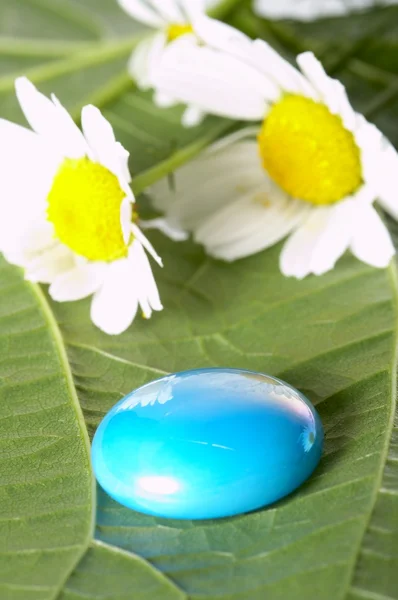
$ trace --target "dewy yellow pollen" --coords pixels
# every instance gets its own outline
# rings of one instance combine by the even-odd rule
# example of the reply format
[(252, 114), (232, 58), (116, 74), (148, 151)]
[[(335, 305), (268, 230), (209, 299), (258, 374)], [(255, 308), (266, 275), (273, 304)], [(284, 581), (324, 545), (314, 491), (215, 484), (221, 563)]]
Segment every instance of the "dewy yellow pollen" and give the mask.
[(334, 203), (355, 192), (362, 185), (362, 174), (360, 150), (355, 141), (353, 134), (345, 128), (340, 117), (332, 114), (327, 107), (308, 98), (296, 95), (287, 95), (272, 107), (265, 120), (258, 138), (259, 150), (263, 165), (270, 176), (287, 192), (293, 197), (318, 205), (326, 205)]
[(102, 165), (93, 162), (87, 158), (79, 159), (65, 159), (55, 176), (52, 188), (48, 196), (47, 218), (54, 226), (57, 238), (77, 254), (93, 261), (111, 261), (126, 256), (128, 249), (124, 241), (120, 219), (121, 203), (125, 196), (125, 192), (121, 188), (117, 177)]
[(180, 24), (176, 23), (174, 24), (170, 24), (167, 29), (167, 41), (169, 42), (173, 41), (181, 36), (189, 33), (193, 33), (193, 29), (192, 25), (188, 24)]

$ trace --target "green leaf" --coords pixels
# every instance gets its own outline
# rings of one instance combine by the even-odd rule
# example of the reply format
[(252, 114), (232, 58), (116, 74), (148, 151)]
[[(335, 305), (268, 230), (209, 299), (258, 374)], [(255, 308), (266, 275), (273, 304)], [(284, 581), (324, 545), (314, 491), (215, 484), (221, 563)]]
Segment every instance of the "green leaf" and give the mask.
[(93, 541), (84, 559), (74, 572), (60, 596), (60, 600), (77, 600), (89, 598), (94, 598), (104, 600), (131, 600), (133, 591), (134, 600), (151, 600), (159, 598), (163, 600), (184, 600), (185, 596), (175, 585), (164, 577), (146, 561), (139, 557), (115, 547), (109, 546), (101, 542)]
[[(397, 594), (398, 546), (398, 410), (396, 406), (395, 416), (388, 453), (373, 512), (363, 542), (359, 555), (352, 587), (348, 596), (348, 600), (360, 600), (364, 598), (395, 598)], [(389, 225), (396, 247), (398, 246), (398, 224), (389, 218)]]
[(325, 455), (318, 473), (295, 495), (271, 509), (223, 521), (195, 523), (156, 519), (125, 510), (100, 491), (96, 537), (107, 543), (141, 555), (180, 586), (192, 600), (278, 597), (308, 598), (316, 590), (316, 599), (342, 597), (348, 590), (359, 547), (372, 510), (390, 434), (394, 396), (392, 392), (395, 338), (393, 300), (395, 294), (394, 271), (375, 271), (347, 257), (333, 274), (300, 282), (280, 276), (277, 259), (280, 248), (228, 265), (206, 259), (200, 250), (188, 244), (180, 245), (178, 257), (170, 244), (158, 237), (156, 243), (170, 269), (159, 275), (162, 298), (168, 310), (147, 323), (138, 323), (132, 330), (117, 338), (105, 337), (87, 322), (88, 302), (73, 308), (66, 304), (54, 306), (65, 337), (79, 397), (91, 432), (112, 404), (130, 390), (167, 372), (197, 367), (222, 365), (247, 368), (277, 374), (308, 394), (319, 410), (326, 429)]
[(39, 287), (24, 283), (20, 274), (1, 259), (0, 268), (0, 485), (0, 597), (8, 600), (47, 600), (56, 596), (90, 542), (92, 534), (95, 498), (89, 459), (89, 444), (59, 330)]
[[(190, 243), (174, 244), (157, 233), (151, 238), (165, 262), (165, 270), (155, 270), (165, 310), (147, 322), (138, 319), (130, 330), (120, 337), (106, 337), (89, 322), (89, 302), (54, 304), (35, 287), (23, 282), (17, 270), (5, 266), (0, 273), (0, 389), (3, 393), (0, 416), (5, 460), (12, 466), (1, 470), (6, 484), (0, 487), (0, 538), (7, 542), (0, 556), (0, 571), (5, 600), (79, 599), (254, 600), (305, 599), (384, 600), (398, 597), (397, 552), (398, 479), (395, 429), (391, 438), (395, 400), (397, 291), (395, 269), (376, 271), (347, 256), (326, 276), (309, 278), (301, 282), (282, 277), (277, 266), (280, 246), (231, 265), (207, 259), (200, 248)], [(297, 493), (268, 509), (230, 519), (195, 523), (156, 519), (123, 509), (99, 490), (94, 540), (91, 534), (91, 474), (88, 469), (86, 440), (74, 394), (76, 390), (90, 435), (111, 406), (133, 388), (169, 372), (209, 365), (249, 368), (281, 376), (307, 394), (318, 407), (326, 429), (325, 455), (317, 472)], [(15, 75), (28, 74), (46, 94), (54, 91), (77, 118), (82, 104), (96, 102), (113, 124), (117, 137), (130, 150), (134, 190), (138, 193), (200, 152), (202, 148), (231, 128), (231, 123), (210, 117), (199, 127), (186, 131), (179, 126), (182, 108), (159, 110), (152, 104), (151, 94), (136, 91), (126, 72), (126, 61), (143, 32), (110, 0), (0, 0), (0, 99), (1, 117), (22, 120), (12, 89)], [(396, 7), (344, 20), (332, 19), (316, 24), (271, 23), (253, 18), (247, 4), (236, 3), (230, 18), (250, 33), (270, 39), (288, 56), (307, 47), (320, 53), (329, 69), (346, 83), (355, 106), (369, 116), (397, 143), (397, 49), (398, 31)], [(41, 480), (70, 468), (82, 480), (73, 486), (66, 475), (57, 478), (57, 488), (44, 497), (48, 482), (34, 494), (28, 486), (31, 477)], [(35, 432), (64, 436), (60, 445), (42, 447), (33, 435), (24, 440), (24, 426)], [(22, 480), (21, 491), (6, 495), (11, 475)], [(61, 507), (84, 506), (77, 522)], [(19, 301), (22, 296), (37, 317), (31, 322)], [(44, 372), (39, 393), (30, 379)], [(44, 512), (41, 520), (30, 519), (33, 506)], [(58, 414), (60, 397), (68, 416)], [(36, 409), (40, 411), (34, 419), (22, 416)], [(233, 1), (225, 0), (224, 9), (233, 9)], [(13, 388), (12, 377), (19, 381), (17, 391)]]
[(365, 597), (390, 598), (395, 598), (397, 594), (398, 548), (398, 437), (398, 419), (396, 418), (392, 434), (385, 468), (373, 511), (360, 552), (353, 584), (349, 594), (346, 600), (360, 600)]

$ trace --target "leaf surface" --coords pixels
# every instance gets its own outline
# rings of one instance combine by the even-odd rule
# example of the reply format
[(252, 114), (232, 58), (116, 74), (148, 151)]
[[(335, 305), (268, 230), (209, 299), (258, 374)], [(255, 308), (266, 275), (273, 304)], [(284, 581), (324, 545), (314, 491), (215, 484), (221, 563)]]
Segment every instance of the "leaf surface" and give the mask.
[(55, 598), (91, 540), (95, 503), (94, 484), (89, 461), (89, 443), (59, 331), (40, 289), (24, 282), (19, 272), (1, 259), (0, 268), (0, 524), (0, 597), (9, 600), (45, 600)]
[[(0, 282), (8, 292), (1, 297), (0, 344), (4, 343), (0, 363), (3, 400), (0, 418), (6, 434), (12, 426), (23, 436), (19, 412), (35, 402), (44, 408), (28, 427), (57, 434), (59, 428), (74, 439), (73, 468), (81, 479), (76, 487), (61, 476), (56, 491), (38, 504), (85, 506), (77, 528), (69, 516), (45, 514), (36, 529), (30, 527), (31, 499), (15, 492), (1, 508), (0, 526), (11, 550), (0, 554), (0, 579), (7, 583), (5, 599), (32, 600), (60, 597), (64, 600), (94, 599), (239, 600), (319, 599), (382, 600), (397, 598), (397, 483), (396, 434), (392, 419), (395, 408), (396, 285), (394, 269), (375, 271), (346, 256), (331, 274), (298, 282), (281, 276), (278, 269), (280, 246), (230, 265), (208, 259), (200, 248), (189, 243), (175, 245), (156, 233), (151, 239), (166, 263), (163, 272), (154, 267), (166, 310), (147, 323), (138, 319), (125, 335), (114, 338), (103, 335), (89, 322), (89, 301), (57, 305), (22, 280), (17, 270), (7, 266), (0, 272)], [(95, 539), (91, 539), (90, 474), (87, 468), (87, 449), (72, 388), (65, 375), (70, 369), (90, 435), (108, 409), (133, 388), (169, 372), (197, 367), (226, 365), (277, 374), (303, 391), (317, 405), (326, 429), (325, 455), (317, 472), (297, 493), (268, 509), (226, 520), (191, 523), (150, 518), (122, 508), (99, 490)], [(191, 158), (232, 127), (230, 122), (208, 117), (200, 127), (185, 131), (179, 126), (182, 108), (160, 110), (153, 105), (150, 93), (136, 91), (126, 72), (126, 60), (144, 32), (110, 0), (0, 0), (0, 116), (23, 121), (12, 91), (14, 76), (29, 75), (45, 93), (54, 91), (77, 118), (83, 103), (98, 103), (131, 155), (130, 165), (137, 194)], [(316, 24), (272, 23), (255, 19), (246, 6), (237, 3), (230, 19), (251, 34), (269, 39), (289, 57), (307, 47), (321, 55), (329, 70), (345, 82), (355, 107), (377, 123), (397, 144), (398, 13), (395, 7), (344, 19), (332, 19)], [(56, 445), (43, 447), (34, 439), (4, 443), (4, 453), (11, 466), (0, 471), (8, 487), (10, 473), (26, 478), (69, 467)], [(46, 402), (58, 402), (61, 392), (36, 395), (32, 377), (52, 367), (69, 412), (67, 420), (48, 414)], [(42, 327), (48, 353), (35, 362), (35, 352), (41, 346), (20, 315), (12, 316), (20, 294), (28, 299)], [(25, 382), (14, 402), (8, 384), (9, 369)], [(87, 551), (63, 587), (65, 579), (88, 544)], [(34, 469), (24, 458), (24, 450), (35, 462)], [(69, 366), (60, 360), (67, 351)]]
[(348, 591), (357, 554), (371, 514), (388, 445), (394, 401), (393, 374), (395, 340), (392, 279), (395, 271), (374, 271), (348, 257), (331, 275), (299, 282), (284, 278), (278, 273), (277, 258), (280, 248), (228, 265), (206, 259), (198, 248), (181, 244), (179, 255), (159, 236), (157, 243), (167, 264), (177, 265), (172, 273), (159, 274), (161, 294), (167, 310), (149, 323), (138, 323), (132, 331), (114, 339), (103, 336), (87, 323), (87, 303), (74, 310), (72, 323), (69, 305), (56, 306), (67, 344), (77, 389), (90, 431), (94, 430), (103, 414), (128, 391), (169, 371), (208, 366), (242, 367), (278, 375), (303, 391), (317, 406), (326, 430), (325, 454), (319, 470), (300, 491), (270, 509), (235, 518), (211, 522), (180, 522), (148, 517), (123, 508), (99, 491), (96, 538), (144, 557), (195, 600), (225, 598), (229, 600), (289, 597), (305, 598), (316, 591), (318, 599), (344, 597)]

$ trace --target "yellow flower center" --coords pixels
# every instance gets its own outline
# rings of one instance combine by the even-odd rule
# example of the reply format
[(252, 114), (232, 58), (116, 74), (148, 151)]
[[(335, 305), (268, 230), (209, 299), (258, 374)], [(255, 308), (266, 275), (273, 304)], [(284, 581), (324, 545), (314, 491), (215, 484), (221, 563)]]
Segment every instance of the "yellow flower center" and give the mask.
[(126, 194), (121, 188), (117, 177), (105, 167), (86, 158), (78, 159), (65, 159), (55, 176), (51, 190), (47, 198), (47, 219), (54, 225), (55, 233), (59, 240), (79, 255), (93, 261), (111, 261), (126, 256), (128, 249), (124, 241), (120, 218), (121, 204)]
[(355, 192), (362, 185), (362, 174), (360, 150), (355, 141), (353, 134), (345, 128), (340, 117), (332, 114), (325, 105), (299, 95), (287, 95), (273, 106), (264, 121), (258, 139), (260, 154), (264, 168), (275, 182), (293, 197), (318, 205), (332, 204)]
[(186, 34), (193, 33), (193, 29), (192, 25), (188, 24), (180, 24), (176, 23), (174, 24), (170, 24), (167, 29), (167, 41), (169, 42), (173, 41), (182, 36)]

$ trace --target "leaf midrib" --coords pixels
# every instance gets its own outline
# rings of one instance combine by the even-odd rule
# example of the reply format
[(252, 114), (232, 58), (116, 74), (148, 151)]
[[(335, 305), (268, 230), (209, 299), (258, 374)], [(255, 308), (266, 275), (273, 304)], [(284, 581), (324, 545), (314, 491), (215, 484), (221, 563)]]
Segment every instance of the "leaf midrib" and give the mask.
[(398, 287), (397, 266), (394, 259), (388, 267), (388, 272), (390, 285), (395, 311), (394, 309), (395, 321), (393, 331), (394, 331), (391, 366), (391, 370), (390, 374), (391, 380), (391, 400), (389, 404), (390, 409), (389, 422), (384, 440), (380, 461), (380, 468), (378, 471), (378, 476), (374, 478), (374, 483), (368, 516), (363, 529), (363, 535), (358, 541), (357, 547), (352, 560), (351, 569), (349, 570), (344, 591), (341, 596), (342, 600), (346, 598), (351, 588), (355, 573), (355, 568), (357, 564), (366, 532), (369, 526), (376, 503), (378, 494), (381, 489), (385, 465), (386, 465), (389, 448), (394, 422), (396, 409), (397, 387), (397, 370), (398, 348)]
[(57, 323), (40, 286), (30, 282), (27, 283), (36, 299), (43, 316), (48, 325), (48, 329), (52, 337), (55, 349), (59, 359), (60, 364), (63, 370), (71, 404), (76, 415), (77, 422), (81, 439), (86, 451), (86, 456), (87, 462), (85, 466), (91, 477), (91, 516), (88, 531), (84, 543), (80, 544), (81, 551), (76, 553), (75, 562), (54, 591), (54, 600), (57, 598), (74, 569), (86, 552), (93, 537), (95, 527), (96, 505), (96, 482), (91, 468), (91, 464), (90, 460), (91, 450), (89, 438), (84, 419), (76, 391), (65, 347), (61, 333)]

